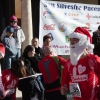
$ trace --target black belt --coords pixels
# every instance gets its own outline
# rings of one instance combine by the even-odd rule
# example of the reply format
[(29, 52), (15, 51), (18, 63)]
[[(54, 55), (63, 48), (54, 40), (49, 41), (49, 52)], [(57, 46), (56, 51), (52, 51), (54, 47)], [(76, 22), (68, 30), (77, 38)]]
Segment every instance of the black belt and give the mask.
[(49, 90), (57, 88), (61, 86), (60, 82), (60, 78), (57, 79), (57, 80), (52, 83), (48, 84), (49, 83), (45, 83), (44, 88), (45, 86), (45, 90)]

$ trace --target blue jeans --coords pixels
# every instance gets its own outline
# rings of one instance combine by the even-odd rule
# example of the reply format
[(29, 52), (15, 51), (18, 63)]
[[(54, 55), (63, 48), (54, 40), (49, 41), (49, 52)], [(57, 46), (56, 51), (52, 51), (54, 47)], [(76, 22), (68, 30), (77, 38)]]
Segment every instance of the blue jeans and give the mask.
[(12, 62), (16, 59), (14, 58), (16, 57), (12, 58), (5, 56), (4, 61), (5, 61), (4, 65), (4, 69), (10, 69), (11, 67)]
[(22, 49), (18, 48), (17, 51), (16, 59), (19, 59), (21, 56), (21, 50)]

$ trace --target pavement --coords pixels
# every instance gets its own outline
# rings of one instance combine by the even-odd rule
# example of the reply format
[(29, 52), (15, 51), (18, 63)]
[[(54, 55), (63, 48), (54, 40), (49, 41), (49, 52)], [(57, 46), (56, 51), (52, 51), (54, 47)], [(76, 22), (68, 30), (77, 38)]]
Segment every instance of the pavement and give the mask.
[(17, 88), (16, 93), (16, 97), (17, 99), (15, 100), (22, 100), (22, 95), (21, 90), (20, 92)]

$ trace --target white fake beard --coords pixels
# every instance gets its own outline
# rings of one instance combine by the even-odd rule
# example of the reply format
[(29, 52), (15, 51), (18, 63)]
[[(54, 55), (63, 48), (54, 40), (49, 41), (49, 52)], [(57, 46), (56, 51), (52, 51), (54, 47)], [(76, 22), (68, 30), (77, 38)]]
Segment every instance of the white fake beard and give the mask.
[[(80, 46), (80, 42), (76, 43), (78, 44), (70, 45), (70, 60), (72, 65), (77, 65), (78, 62), (83, 53), (86, 46), (86, 45), (81, 44)], [(73, 47), (75, 48), (72, 48)]]

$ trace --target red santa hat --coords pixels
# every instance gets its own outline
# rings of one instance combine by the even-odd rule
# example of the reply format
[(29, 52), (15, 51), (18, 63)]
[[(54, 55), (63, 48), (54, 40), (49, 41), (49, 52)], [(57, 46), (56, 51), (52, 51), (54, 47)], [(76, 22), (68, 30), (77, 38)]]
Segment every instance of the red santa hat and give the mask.
[(4, 57), (5, 53), (5, 48), (3, 44), (1, 42), (0, 44), (0, 52), (3, 57)]
[(78, 38), (81, 42), (82, 44), (82, 42), (86, 44), (86, 46), (89, 50), (94, 48), (94, 45), (90, 43), (92, 43), (92, 38), (90, 34), (86, 29), (81, 27), (77, 27), (74, 31), (74, 32), (69, 35), (69, 38)]

